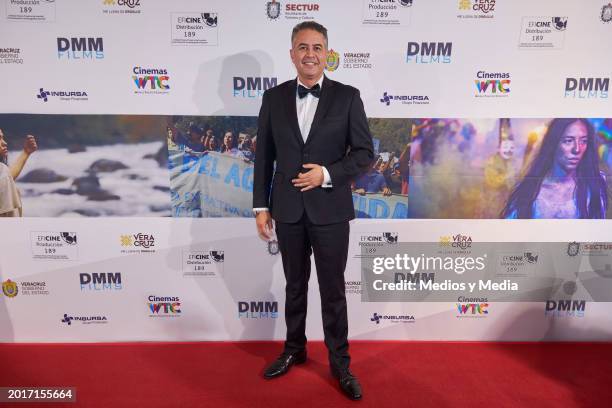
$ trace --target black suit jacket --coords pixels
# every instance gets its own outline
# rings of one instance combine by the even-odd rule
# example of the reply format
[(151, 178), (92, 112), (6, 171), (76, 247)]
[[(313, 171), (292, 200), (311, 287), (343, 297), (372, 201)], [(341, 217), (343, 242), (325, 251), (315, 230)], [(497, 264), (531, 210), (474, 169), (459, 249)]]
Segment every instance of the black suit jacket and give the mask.
[[(296, 109), (296, 98), (297, 80), (288, 81), (265, 92), (259, 114), (253, 192), (253, 207), (269, 207), (273, 218), (278, 222), (291, 223), (299, 221), (305, 210), (312, 223), (320, 225), (336, 223), (353, 219), (354, 213), (350, 184), (353, 178), (368, 168), (373, 160), (373, 150), (372, 139), (358, 89), (329, 79), (325, 76), (319, 101), (307, 141), (304, 143), (299, 127)], [(305, 163), (315, 163), (326, 167), (330, 175), (333, 188), (318, 187), (302, 193), (299, 188), (293, 186), (291, 180), (296, 177)]]

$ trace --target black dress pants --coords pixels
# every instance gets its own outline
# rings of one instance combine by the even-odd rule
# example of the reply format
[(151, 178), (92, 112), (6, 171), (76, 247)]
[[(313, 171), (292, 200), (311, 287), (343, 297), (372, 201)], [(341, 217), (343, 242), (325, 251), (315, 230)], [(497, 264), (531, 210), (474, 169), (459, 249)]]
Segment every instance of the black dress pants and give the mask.
[(287, 327), (287, 334), (284, 352), (293, 353), (304, 349), (307, 341), (305, 334), (308, 284), (311, 270), (310, 256), (314, 252), (315, 261), (320, 291), (324, 337), (329, 354), (330, 365), (337, 369), (345, 369), (349, 367), (350, 359), (348, 352), (348, 323), (344, 273), (348, 255), (349, 233), (349, 221), (326, 225), (313, 225), (305, 213), (298, 223), (276, 223), (276, 231), (281, 254), (286, 282), (285, 318)]

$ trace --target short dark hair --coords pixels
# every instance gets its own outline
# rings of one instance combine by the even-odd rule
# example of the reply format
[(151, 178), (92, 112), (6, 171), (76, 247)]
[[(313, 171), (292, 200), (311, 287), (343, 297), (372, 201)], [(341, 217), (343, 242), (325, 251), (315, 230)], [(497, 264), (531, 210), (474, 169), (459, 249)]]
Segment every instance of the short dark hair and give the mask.
[(326, 49), (328, 44), (328, 39), (327, 30), (324, 26), (320, 24), (315, 21), (305, 21), (298, 24), (293, 28), (291, 38), (291, 43), (293, 46), (293, 42), (298, 32), (304, 30), (310, 29), (318, 32), (323, 35), (325, 41)]

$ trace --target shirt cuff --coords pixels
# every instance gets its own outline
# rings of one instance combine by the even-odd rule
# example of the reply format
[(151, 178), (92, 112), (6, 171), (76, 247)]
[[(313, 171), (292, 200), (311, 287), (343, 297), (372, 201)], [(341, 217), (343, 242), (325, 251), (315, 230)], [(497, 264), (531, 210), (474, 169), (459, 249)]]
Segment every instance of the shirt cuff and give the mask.
[(253, 211), (256, 215), (258, 212), (269, 211), (269, 208), (265, 207), (259, 207), (257, 208), (253, 208)]
[(323, 174), (324, 175), (323, 184), (320, 186), (323, 188), (332, 188), (333, 186), (331, 182), (331, 178), (329, 173), (326, 167), (322, 166)]

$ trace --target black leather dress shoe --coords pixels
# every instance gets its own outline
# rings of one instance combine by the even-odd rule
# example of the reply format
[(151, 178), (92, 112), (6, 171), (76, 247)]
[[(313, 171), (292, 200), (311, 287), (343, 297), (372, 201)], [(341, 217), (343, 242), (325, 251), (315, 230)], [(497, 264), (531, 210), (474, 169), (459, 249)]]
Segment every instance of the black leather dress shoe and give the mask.
[(355, 377), (349, 369), (341, 370), (332, 369), (332, 375), (338, 379), (341, 390), (352, 400), (360, 400), (362, 397), (362, 389), (357, 377)]
[(301, 364), (305, 362), (307, 358), (306, 350), (304, 350), (299, 352), (290, 354), (286, 353), (281, 354), (277, 360), (276, 360), (267, 367), (264, 372), (264, 378), (269, 379), (275, 378), (284, 374), (288, 372), (292, 365), (297, 364)]

